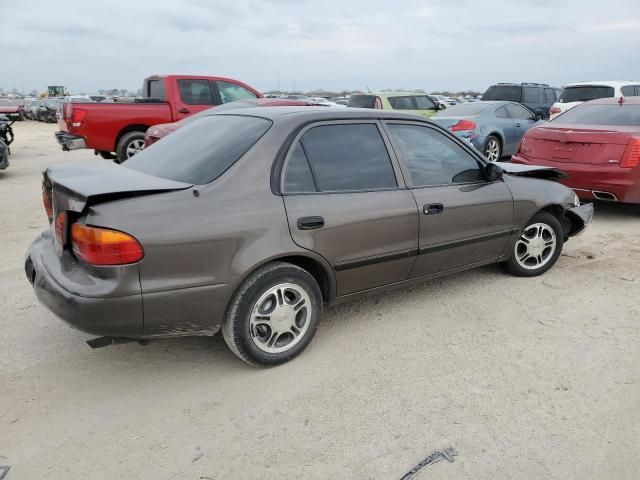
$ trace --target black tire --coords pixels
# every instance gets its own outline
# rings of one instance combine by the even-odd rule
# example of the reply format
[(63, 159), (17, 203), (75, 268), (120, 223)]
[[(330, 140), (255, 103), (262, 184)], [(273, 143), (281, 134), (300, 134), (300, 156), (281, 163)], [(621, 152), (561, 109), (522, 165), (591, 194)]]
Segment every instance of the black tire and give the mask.
[(101, 158), (109, 160), (114, 160), (116, 159), (116, 155), (113, 154), (113, 153), (105, 151), (97, 151), (98, 154)]
[(118, 142), (116, 149), (116, 154), (118, 163), (122, 163), (135, 154), (130, 152), (134, 145), (139, 145), (140, 142), (144, 143), (145, 132), (139, 131), (133, 131), (127, 133), (122, 136)]
[[(531, 277), (540, 275), (546, 272), (554, 265), (561, 254), (564, 242), (564, 231), (558, 219), (553, 215), (547, 212), (539, 212), (530, 219), (520, 233), (518, 239), (511, 247), (512, 250), (510, 258), (502, 264), (504, 269), (509, 273), (516, 276), (525, 277)], [(543, 259), (544, 263), (537, 267), (532, 264), (525, 268), (526, 262), (523, 262), (523, 249), (527, 253), (524, 243), (520, 243), (524, 236), (529, 236), (533, 231), (535, 225), (545, 225), (553, 231), (555, 235), (555, 245), (553, 250), (545, 257), (546, 249), (542, 251), (539, 258)], [(534, 258), (534, 263), (537, 261), (534, 254), (528, 258)], [(543, 245), (546, 238), (542, 237)]]
[(493, 135), (489, 135), (485, 140), (483, 147), (483, 155), (492, 162), (499, 161), (502, 156), (502, 145), (501, 140), (497, 136)]
[[(235, 294), (225, 316), (221, 329), (225, 341), (233, 353), (248, 364), (258, 367), (274, 366), (286, 362), (301, 353), (308, 345), (314, 336), (322, 314), (322, 295), (318, 284), (312, 275), (302, 268), (283, 262), (273, 262), (261, 268), (246, 279)], [(251, 315), (261, 296), (265, 295), (269, 290), (282, 283), (290, 283), (303, 290), (309, 296), (311, 312), (306, 318), (305, 323), (309, 322), (299, 340), (289, 349), (282, 352), (274, 353), (263, 351), (257, 344), (258, 340), (253, 340), (251, 328)]]

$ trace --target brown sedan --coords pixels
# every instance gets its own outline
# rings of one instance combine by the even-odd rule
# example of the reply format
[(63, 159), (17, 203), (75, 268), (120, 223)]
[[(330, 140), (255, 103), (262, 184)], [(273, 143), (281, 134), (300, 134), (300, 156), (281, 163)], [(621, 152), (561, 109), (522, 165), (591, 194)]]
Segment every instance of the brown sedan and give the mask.
[(226, 342), (236, 355), (252, 365), (276, 365), (298, 355), (310, 342), (320, 321), (323, 305), (496, 262), (516, 276), (541, 275), (555, 263), (567, 238), (582, 231), (592, 218), (592, 205), (580, 205), (573, 191), (549, 179), (563, 175), (555, 169), (488, 163), (476, 150), (437, 125), (414, 115), (369, 110), (304, 107), (269, 107), (214, 113), (198, 119), (121, 165), (101, 162), (49, 168), (44, 174), (43, 199), (52, 226), (35, 240), (27, 252), (26, 273), (40, 301), (73, 326), (102, 337), (93, 346), (124, 340), (189, 335), (212, 335), (221, 328)]

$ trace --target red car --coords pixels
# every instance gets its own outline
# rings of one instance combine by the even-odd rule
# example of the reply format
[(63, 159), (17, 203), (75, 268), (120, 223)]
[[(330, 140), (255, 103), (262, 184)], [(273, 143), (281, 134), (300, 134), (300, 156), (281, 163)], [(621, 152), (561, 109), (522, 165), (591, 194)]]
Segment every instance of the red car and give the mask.
[(237, 80), (219, 77), (176, 75), (154, 76), (144, 79), (143, 90), (143, 98), (130, 102), (119, 102), (65, 103), (60, 106), (58, 112), (58, 123), (60, 130), (54, 135), (64, 150), (69, 150), (86, 148), (94, 150), (105, 158), (114, 158), (113, 152), (119, 161), (123, 161), (144, 148), (144, 136), (148, 128), (158, 124), (176, 121), (214, 106), (242, 99), (262, 97), (261, 93), (249, 86)]
[[(282, 106), (317, 106), (318, 104), (301, 100), (264, 98), (258, 98), (254, 99), (248, 99), (229, 103), (216, 107), (214, 107), (216, 111), (257, 107)], [(207, 115), (210, 109), (208, 109), (198, 114), (193, 115), (177, 122), (161, 124), (155, 126), (147, 130), (145, 137), (145, 147), (150, 145), (189, 122), (204, 115)]]
[(523, 137), (516, 153), (511, 159), (515, 163), (556, 167), (569, 175), (560, 181), (575, 191), (580, 198), (636, 203), (640, 203), (640, 97), (623, 97), (593, 100), (568, 110), (545, 125), (528, 130)]

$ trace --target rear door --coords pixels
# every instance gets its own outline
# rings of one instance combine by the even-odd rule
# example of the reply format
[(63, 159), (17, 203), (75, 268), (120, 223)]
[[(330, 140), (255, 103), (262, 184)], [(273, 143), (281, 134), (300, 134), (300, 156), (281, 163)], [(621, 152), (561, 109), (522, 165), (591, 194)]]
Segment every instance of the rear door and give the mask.
[(495, 260), (505, 250), (513, 225), (513, 200), (509, 189), (502, 180), (489, 182), (483, 178), (482, 164), (468, 148), (438, 129), (427, 125), (402, 122), (385, 122), (394, 149), (401, 163), (403, 171), (419, 209), (419, 253), (410, 277), (416, 277), (433, 274), (451, 269)]
[(509, 155), (510, 153), (514, 151), (518, 141), (516, 135), (514, 121), (505, 105), (504, 105), (495, 110), (495, 116), (500, 127), (504, 135), (503, 156)]
[(408, 276), (417, 253), (418, 231), (418, 214), (413, 195), (404, 187), (398, 166), (390, 154), (377, 121), (341, 121), (319, 123), (306, 127), (295, 140), (285, 160), (282, 188), (291, 236), (298, 245), (321, 255), (334, 267), (337, 283), (337, 292), (339, 296), (405, 280)]
[(174, 100), (174, 108), (175, 122), (183, 118), (211, 107), (220, 103), (216, 97), (216, 93), (209, 80), (205, 79), (195, 79), (184, 78), (176, 80)]

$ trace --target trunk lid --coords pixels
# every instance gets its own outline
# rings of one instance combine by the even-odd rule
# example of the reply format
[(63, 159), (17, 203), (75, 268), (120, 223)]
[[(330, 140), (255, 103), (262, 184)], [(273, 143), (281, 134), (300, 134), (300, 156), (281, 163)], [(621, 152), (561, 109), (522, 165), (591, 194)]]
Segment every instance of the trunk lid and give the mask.
[(520, 148), (521, 153), (532, 159), (545, 159), (557, 162), (589, 164), (615, 164), (620, 162), (632, 136), (632, 132), (637, 131), (637, 127), (618, 127), (579, 125), (564, 125), (560, 127), (554, 127), (552, 123), (547, 126), (530, 129), (523, 139)]
[(54, 216), (58, 212), (65, 210), (80, 213), (88, 206), (93, 204), (140, 195), (185, 189), (193, 186), (191, 184), (164, 179), (147, 174), (110, 162), (97, 162), (84, 165), (62, 165), (50, 167), (44, 172), (43, 186), (52, 203)]

